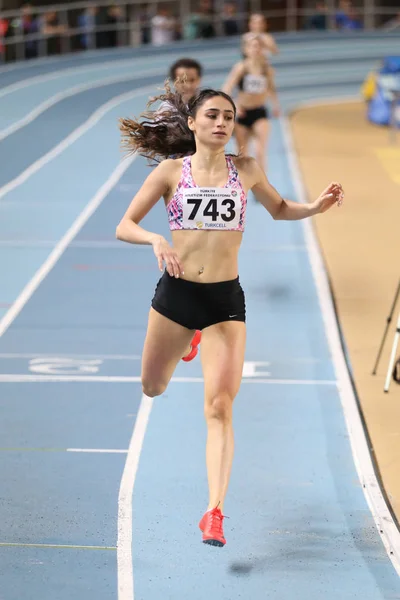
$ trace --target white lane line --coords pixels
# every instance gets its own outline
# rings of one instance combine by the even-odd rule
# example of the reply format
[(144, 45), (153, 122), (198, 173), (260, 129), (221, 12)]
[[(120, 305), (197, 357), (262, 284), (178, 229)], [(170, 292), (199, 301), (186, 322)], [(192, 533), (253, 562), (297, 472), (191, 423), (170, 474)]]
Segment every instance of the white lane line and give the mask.
[(65, 544), (61, 545), (57, 544), (33, 543), (20, 543), (4, 542), (0, 542), (0, 547), (31, 548), (37, 548), (60, 549), (87, 550), (98, 550), (115, 551), (117, 547), (107, 546), (97, 546), (75, 545), (71, 545)]
[[(84, 91), (101, 87), (114, 83), (129, 81), (135, 82), (144, 76), (159, 75), (161, 76), (165, 74), (165, 68), (156, 68), (139, 71), (133, 68), (132, 63), (132, 72), (99, 79), (82, 84), (76, 85), (70, 88), (61, 91), (51, 96), (41, 103), (36, 106), (35, 108), (22, 118), (0, 131), (0, 141), (4, 140), (8, 136), (30, 123), (45, 111), (59, 102), (67, 98), (78, 94)], [(228, 64), (226, 60), (213, 63), (213, 67), (223, 67)]]
[[(330, 99), (333, 97), (329, 93), (321, 89), (313, 91), (311, 87), (311, 90), (307, 90), (308, 94), (310, 91), (310, 96), (307, 100), (307, 97), (303, 95), (303, 101), (299, 102), (299, 94), (291, 94), (285, 95), (284, 92), (280, 94), (281, 102), (283, 108), (286, 114), (291, 113), (295, 113), (300, 109), (314, 106), (331, 105)], [(344, 95), (336, 98), (336, 102), (333, 104), (362, 103), (362, 99), (355, 96), (354, 92), (351, 94), (342, 94)]]
[(134, 161), (137, 155), (129, 156), (117, 166), (111, 175), (99, 189), (95, 195), (89, 202), (54, 248), (46, 260), (30, 280), (12, 305), (0, 321), (0, 337), (2, 336), (20, 312), (44, 279), (53, 268), (70, 243), (79, 232), (102, 202), (107, 195)]
[(334, 380), (310, 379), (311, 380), (293, 379), (267, 379), (255, 376), (248, 378), (244, 377), (241, 383), (248, 383), (255, 384), (259, 383), (277, 385), (300, 385), (319, 386), (317, 385), (326, 386), (336, 386), (338, 381)]
[[(0, 75), (4, 73), (12, 71), (16, 71), (24, 68), (29, 70), (29, 65), (26, 60), (20, 60), (20, 61), (5, 65), (6, 66), (0, 66)], [(44, 65), (51, 64), (58, 61), (63, 62), (63, 60), (68, 58), (64, 56), (65, 57), (43, 58), (39, 59), (39, 58), (35, 59), (35, 66), (39, 65), (40, 66)]]
[[(115, 60), (112, 57), (113, 53), (105, 50), (95, 50), (91, 51), (87, 51), (79, 56), (83, 64), (64, 68), (63, 64), (71, 60), (71, 55), (63, 55), (55, 57), (48, 57), (36, 58), (33, 65), (31, 61), (22, 60), (0, 67), (0, 75), (5, 72), (14, 71), (26, 68), (28, 71), (30, 67), (45, 66), (59, 62), (59, 70), (86, 68), (94, 67), (98, 65), (106, 65), (119, 62), (136, 60), (136, 58), (132, 56)], [(87, 59), (94, 58), (92, 57), (108, 59), (102, 61), (98, 60), (95, 62), (87, 63)], [(76, 54), (74, 58), (78, 58)]]
[[(374, 469), (356, 398), (352, 386), (341, 343), (340, 336), (326, 270), (319, 245), (312, 224), (308, 219), (303, 223), (310, 261), (320, 304), (326, 333), (338, 379), (338, 388), (349, 437), (355, 465), (365, 496), (377, 528), (390, 559), (398, 574), (400, 575), (400, 533), (387, 506)], [(299, 200), (307, 203), (307, 196), (294, 146), (289, 123), (286, 118), (281, 118), (281, 122), (285, 144), (293, 181)]]
[[(115, 70), (118, 67), (122, 67), (132, 65), (132, 73), (134, 74), (137, 68), (143, 68), (147, 65), (154, 68), (154, 63), (159, 56), (138, 58), (140, 57), (116, 60), (112, 60), (92, 65), (83, 65), (74, 67), (62, 68), (60, 70), (27, 78), (4, 87), (0, 89), (0, 98), (35, 85), (58, 79), (63, 79), (70, 75), (90, 73), (95, 73), (99, 71)], [(218, 58), (224, 57), (224, 62), (232, 59), (232, 52), (225, 48), (225, 52), (218, 52)], [(208, 51), (202, 53), (202, 58), (210, 58), (215, 59), (215, 52)], [(160, 65), (158, 68), (163, 75), (167, 76), (167, 70)], [(179, 49), (176, 53), (179, 54)]]
[[(48, 109), (57, 103), (67, 98), (87, 90), (105, 86), (109, 84), (127, 81), (135, 81), (143, 75), (164, 75), (164, 69), (156, 68), (143, 71), (135, 71), (134, 73), (117, 75), (74, 86), (66, 90), (61, 91), (51, 96), (37, 106), (25, 116), (0, 131), (0, 141), (4, 140), (8, 136), (30, 123)], [(277, 80), (278, 88), (282, 88), (288, 82), (291, 84), (301, 81), (312, 87), (313, 79), (320, 84), (321, 77), (327, 73), (327, 66), (318, 72), (318, 69), (299, 71), (295, 76), (289, 76), (285, 73), (280, 74)], [(359, 73), (359, 67), (350, 67), (337, 69), (329, 67), (329, 80), (337, 72), (341, 82), (346, 74), (350, 77), (351, 82), (354, 78), (354, 73)], [(214, 68), (219, 66), (223, 67), (228, 65), (227, 60), (219, 61), (213, 63)], [(51, 78), (55, 78), (56, 74), (52, 74)], [(24, 87), (25, 83), (23, 81), (20, 85)]]
[(363, 100), (361, 96), (347, 95), (333, 97), (330, 94), (329, 97), (319, 99), (314, 97), (315, 98), (307, 100), (301, 101), (297, 101), (296, 106), (290, 111), (294, 113), (302, 109), (341, 104), (363, 103)]
[[(373, 44), (375, 57), (377, 52), (389, 53), (393, 51), (393, 46), (397, 38), (387, 35), (375, 36), (366, 36), (361, 39), (327, 39), (324, 35), (324, 39), (294, 41), (279, 38), (278, 42), (281, 46), (281, 54), (277, 57), (273, 57), (274, 64), (289, 64), (296, 66), (293, 60), (303, 60), (308, 58), (308, 54), (313, 54), (313, 59), (326, 60), (344, 57), (350, 60), (363, 57)], [(144, 56), (132, 56), (115, 60), (111, 57), (113, 52), (97, 50), (85, 52), (82, 62), (93, 57), (99, 58), (104, 57), (102, 65), (121, 63), (125, 61), (134, 61), (139, 67), (144, 61)], [(88, 64), (64, 68), (62, 63), (70, 61), (70, 56), (65, 55), (58, 57), (46, 57), (35, 59), (34, 66), (45, 66), (58, 62), (60, 69), (88, 69), (92, 66)], [(0, 67), (0, 74), (12, 71), (16, 71), (31, 66), (25, 61), (18, 62)], [(200, 54), (202, 58), (209, 54), (204, 50), (203, 44), (192, 44), (190, 52)], [(236, 51), (236, 48), (222, 47), (216, 46), (210, 57), (215, 57), (215, 53), (230, 50), (230, 56), (232, 60), (232, 50)], [(324, 47), (323, 57), (315, 56), (316, 44), (323, 41)], [(178, 44), (175, 51), (179, 56), (189, 52), (187, 48), (182, 50)], [(174, 61), (174, 52), (168, 53), (170, 63)], [(147, 58), (154, 61), (155, 54)], [(328, 55), (328, 51), (333, 51), (332, 55)], [(98, 65), (100, 61), (91, 65)]]
[(158, 70), (135, 72), (135, 75), (131, 74), (127, 74), (105, 78), (84, 84), (74, 86), (51, 96), (43, 102), (39, 104), (22, 118), (0, 131), (0, 142), (7, 137), (33, 121), (40, 115), (51, 107), (65, 99), (72, 96), (91, 89), (95, 89), (101, 87), (114, 83), (129, 81), (135, 81), (139, 76), (151, 74), (162, 74), (164, 71)]
[[(15, 178), (0, 188), (0, 199), (20, 185), (22, 184), (43, 167), (59, 155), (99, 122), (104, 116), (114, 108), (126, 100), (136, 97), (140, 97), (150, 92), (154, 92), (157, 85), (149, 85), (132, 91), (121, 94), (111, 99), (96, 110), (89, 118), (43, 156), (32, 164)], [(207, 77), (204, 82), (207, 83)]]
[[(24, 374), (3, 374), (0, 374), (0, 383), (74, 383), (78, 382), (87, 383), (141, 383), (141, 376), (118, 376), (96, 375), (46, 375)], [(270, 379), (254, 376), (243, 376), (242, 383), (258, 383), (274, 385), (308, 385), (334, 386), (338, 383), (334, 380), (326, 380), (278, 379)], [(204, 381), (202, 377), (178, 377), (171, 377), (171, 383), (201, 383)]]
[(39, 171), (43, 166), (51, 161), (59, 155), (99, 122), (108, 112), (126, 100), (139, 96), (145, 95), (148, 92), (154, 91), (154, 86), (148, 86), (116, 96), (97, 109), (86, 121), (73, 131), (53, 148), (39, 159), (32, 164), (15, 178), (0, 188), (0, 199), (26, 181), (35, 173)]
[[(142, 357), (141, 355), (119, 354), (90, 354), (46, 353), (0, 353), (0, 360), (15, 359), (49, 359), (50, 361), (54, 361), (54, 359), (91, 360), (105, 360), (128, 361), (139, 361)], [(273, 364), (286, 366), (292, 363), (320, 363), (324, 362), (324, 359), (312, 357), (299, 357), (291, 356), (284, 360), (274, 360)], [(245, 361), (244, 373), (245, 372), (246, 364), (248, 370), (252, 369), (253, 361)], [(263, 362), (259, 365), (271, 365), (271, 360), (267, 363)]]
[(132, 436), (129, 446), (127, 457), (121, 481), (118, 500), (118, 527), (117, 550), (118, 594), (118, 600), (134, 600), (134, 583), (132, 557), (132, 504), (133, 492), (140, 456), (149, 419), (153, 404), (153, 400), (143, 394), (141, 401)]
[(314, 83), (319, 85), (325, 82), (331, 84), (335, 83), (335, 79), (341, 82), (344, 78), (352, 82), (355, 77), (363, 78), (363, 72), (360, 73), (360, 66), (357, 64), (352, 64), (345, 66), (337, 67), (330, 64), (310, 66), (304, 68), (300, 67), (295, 72), (280, 72), (278, 65), (276, 76), (276, 85), (278, 89), (283, 86), (288, 85), (292, 85), (304, 82), (304, 88), (311, 87)]
[(104, 449), (82, 448), (56, 448), (38, 447), (34, 448), (30, 447), (0, 447), (0, 452), (14, 452), (21, 453), (25, 452), (32, 453), (58, 453), (62, 452), (81, 453), (88, 453), (113, 454), (125, 454), (129, 451), (125, 449)]
[[(127, 61), (140, 61), (142, 56), (131, 56), (129, 47), (126, 47), (125, 59), (121, 53), (118, 59), (113, 58), (115, 52), (112, 50), (88, 50), (83, 53), (74, 55), (73, 59), (77, 59), (81, 61), (80, 65), (76, 64), (75, 66), (67, 67), (67, 69), (74, 69), (95, 67), (97, 65), (110, 65)], [(59, 70), (64, 69), (63, 65), (71, 60), (71, 55), (67, 54), (54, 57), (48, 56), (34, 59), (33, 64), (32, 61), (21, 60), (4, 66), (0, 66), (0, 75), (4, 72), (15, 71), (26, 68), (28, 71), (30, 67), (45, 66), (59, 62)], [(91, 58), (98, 59), (92, 63), (88, 62)], [(103, 60), (98, 60), (100, 58)]]
[(130, 59), (123, 59), (118, 61), (105, 63), (89, 66), (87, 65), (75, 67), (71, 67), (49, 73), (33, 76), (14, 83), (0, 89), (0, 98), (4, 97), (15, 92), (33, 86), (31, 85), (46, 83), (53, 80), (62, 79), (69, 75), (89, 73), (94, 73), (100, 71), (105, 71), (113, 69), (120, 66), (129, 66), (130, 62), (134, 66), (134, 61), (131, 57)]

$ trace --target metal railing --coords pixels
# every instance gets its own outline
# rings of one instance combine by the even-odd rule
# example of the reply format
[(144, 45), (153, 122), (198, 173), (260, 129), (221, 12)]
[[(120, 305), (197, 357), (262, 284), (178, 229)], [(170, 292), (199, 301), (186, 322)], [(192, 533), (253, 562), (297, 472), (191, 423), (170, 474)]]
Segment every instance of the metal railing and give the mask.
[[(152, 43), (153, 16), (160, 7), (167, 6), (176, 22), (171, 41), (197, 39), (204, 37), (222, 37), (227, 34), (224, 17), (222, 12), (225, 0), (221, 0), (220, 9), (205, 17), (195, 17), (195, 9), (191, 10), (188, 0), (147, 0), (145, 6), (141, 0), (99, 0), (46, 6), (32, 7), (32, 15), (25, 8), (0, 12), (0, 61), (9, 62), (57, 54), (64, 54), (101, 48), (138, 46)], [(325, 19), (325, 30), (330, 31), (337, 29), (336, 20), (337, 8), (334, 0), (328, 0), (326, 13), (317, 15), (314, 8), (297, 9), (297, 0), (287, 0), (285, 9), (263, 11), (268, 23), (268, 30), (272, 32), (293, 32), (322, 28)], [(360, 28), (370, 30), (381, 27), (396, 16), (396, 10), (392, 7), (374, 7), (372, 0), (364, 0), (356, 9)], [(260, 12), (261, 0), (237, 0), (236, 5), (241, 9), (235, 13), (229, 23), (236, 23), (236, 34), (246, 32), (250, 12)], [(208, 33), (201, 32), (202, 23), (207, 25)], [(400, 33), (400, 16), (396, 27)], [(196, 26), (200, 33), (196, 33)]]

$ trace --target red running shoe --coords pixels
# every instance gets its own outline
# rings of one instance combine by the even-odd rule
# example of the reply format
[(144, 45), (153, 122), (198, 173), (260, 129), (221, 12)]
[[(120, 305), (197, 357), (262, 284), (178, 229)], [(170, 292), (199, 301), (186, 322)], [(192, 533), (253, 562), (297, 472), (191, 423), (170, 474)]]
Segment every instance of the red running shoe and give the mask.
[(190, 345), (191, 349), (188, 355), (182, 358), (183, 361), (188, 362), (194, 359), (196, 356), (198, 352), (198, 345), (200, 344), (201, 338), (201, 331), (197, 329), (193, 337)]
[(217, 507), (206, 512), (203, 516), (199, 524), (199, 527), (203, 534), (203, 543), (219, 547), (223, 547), (226, 543), (223, 531), (223, 519), (225, 518), (220, 509)]

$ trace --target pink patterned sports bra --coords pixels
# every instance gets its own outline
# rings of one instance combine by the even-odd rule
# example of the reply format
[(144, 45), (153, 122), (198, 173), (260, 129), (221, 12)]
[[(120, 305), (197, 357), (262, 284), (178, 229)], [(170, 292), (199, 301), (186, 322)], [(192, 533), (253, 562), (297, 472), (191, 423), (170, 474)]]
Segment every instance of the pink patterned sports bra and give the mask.
[(244, 232), (247, 201), (246, 194), (242, 186), (237, 169), (231, 156), (226, 155), (226, 161), (228, 168), (228, 180), (223, 188), (197, 187), (192, 177), (191, 164), (191, 156), (187, 156), (183, 160), (182, 174), (174, 195), (167, 205), (167, 211), (170, 230), (184, 230), (191, 229), (237, 231)]

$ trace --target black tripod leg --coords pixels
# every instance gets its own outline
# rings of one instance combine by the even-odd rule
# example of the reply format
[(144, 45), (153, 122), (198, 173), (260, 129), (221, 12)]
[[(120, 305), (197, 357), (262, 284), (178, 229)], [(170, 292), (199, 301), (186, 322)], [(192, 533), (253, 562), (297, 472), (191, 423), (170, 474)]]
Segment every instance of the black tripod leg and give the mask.
[(400, 292), (400, 280), (399, 282), (392, 305), (389, 316), (387, 317), (387, 321), (383, 336), (374, 367), (372, 374), (375, 375), (376, 373), (381, 356), (387, 335), (392, 319)]

